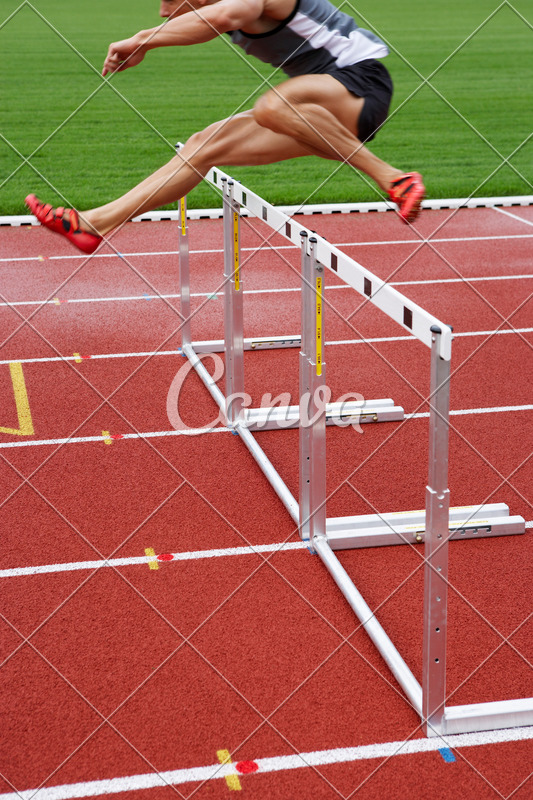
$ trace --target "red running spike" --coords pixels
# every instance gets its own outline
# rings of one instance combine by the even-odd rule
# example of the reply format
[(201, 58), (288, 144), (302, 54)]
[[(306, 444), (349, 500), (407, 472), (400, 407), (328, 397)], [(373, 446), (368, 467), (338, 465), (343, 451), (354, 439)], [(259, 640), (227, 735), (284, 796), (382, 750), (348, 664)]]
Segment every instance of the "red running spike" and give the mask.
[(85, 253), (90, 254), (94, 252), (103, 240), (101, 236), (85, 231), (80, 228), (78, 213), (73, 209), (65, 209), (61, 207), (55, 209), (49, 204), (43, 204), (35, 195), (31, 194), (26, 197), (26, 204), (30, 210), (41, 224), (52, 231), (65, 237), (80, 250)]

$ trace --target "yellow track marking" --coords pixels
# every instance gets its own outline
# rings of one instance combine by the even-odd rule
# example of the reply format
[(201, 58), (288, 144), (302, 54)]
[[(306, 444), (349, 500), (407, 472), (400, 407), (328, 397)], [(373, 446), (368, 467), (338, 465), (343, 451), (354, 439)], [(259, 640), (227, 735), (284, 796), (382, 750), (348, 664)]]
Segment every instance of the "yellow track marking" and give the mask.
[(159, 570), (159, 565), (156, 559), (156, 554), (153, 548), (145, 548), (145, 555), (149, 558), (154, 560), (149, 560), (149, 570)]
[(22, 364), (19, 362), (13, 362), (9, 366), (14, 395), (19, 427), (18, 429), (5, 427), (0, 427), (0, 432), (13, 435), (24, 436), (30, 436), (34, 434), (34, 430), (27, 392), (23, 372)]
[[(229, 775), (225, 777), (227, 786), (231, 790), (237, 791), (241, 791), (242, 787), (238, 776), (236, 775)], [(223, 749), (217, 751), (217, 758), (221, 764), (232, 763), (230, 754), (228, 750)]]

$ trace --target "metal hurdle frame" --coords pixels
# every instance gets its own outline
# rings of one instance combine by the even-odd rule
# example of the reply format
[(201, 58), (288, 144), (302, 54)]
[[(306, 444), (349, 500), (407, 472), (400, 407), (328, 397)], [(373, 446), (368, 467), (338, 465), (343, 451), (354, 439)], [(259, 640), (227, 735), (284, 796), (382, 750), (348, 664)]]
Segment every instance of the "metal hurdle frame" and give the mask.
[[(312, 552), (317, 553), (422, 720), (427, 737), (533, 725), (533, 698), (446, 707), (446, 648), (449, 540), (525, 533), (525, 519), (510, 515), (505, 503), (449, 508), (448, 471), (449, 391), (452, 330), (336, 248), (214, 167), (205, 179), (221, 190), (223, 199), (224, 253), (224, 341), (191, 342), (190, 315), (189, 253), (186, 199), (180, 201), (180, 234), (179, 249), (183, 355), (187, 357), (224, 415), (228, 426), (240, 436), (299, 529), (300, 536)], [(328, 268), (431, 350), (428, 483), (426, 489), (426, 509), (418, 511), (326, 518), (326, 425), (334, 423), (374, 422), (404, 419), (403, 410), (389, 399), (339, 404), (321, 402), (321, 390), (325, 387), (326, 365), (324, 354), (324, 272)], [(334, 550), (425, 542), (422, 679), (419, 683), (340, 563)], [(301, 249), (302, 272), (301, 335), (295, 336), (245, 339), (243, 333), (243, 285), (240, 260), (240, 216), (242, 207)], [(299, 346), (299, 406), (253, 409), (244, 407), (244, 351)], [(295, 499), (252, 434), (253, 430), (299, 427), (299, 503)], [(222, 351), (226, 355), (225, 395), (221, 392), (200, 360), (199, 354)]]

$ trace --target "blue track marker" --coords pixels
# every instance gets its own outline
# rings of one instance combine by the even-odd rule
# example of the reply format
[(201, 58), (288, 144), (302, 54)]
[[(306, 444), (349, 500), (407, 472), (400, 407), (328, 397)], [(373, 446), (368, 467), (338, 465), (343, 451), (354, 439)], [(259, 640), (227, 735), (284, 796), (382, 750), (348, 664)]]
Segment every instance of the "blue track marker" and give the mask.
[(446, 763), (452, 763), (456, 761), (455, 757), (451, 749), (449, 748), (439, 748), (439, 752)]

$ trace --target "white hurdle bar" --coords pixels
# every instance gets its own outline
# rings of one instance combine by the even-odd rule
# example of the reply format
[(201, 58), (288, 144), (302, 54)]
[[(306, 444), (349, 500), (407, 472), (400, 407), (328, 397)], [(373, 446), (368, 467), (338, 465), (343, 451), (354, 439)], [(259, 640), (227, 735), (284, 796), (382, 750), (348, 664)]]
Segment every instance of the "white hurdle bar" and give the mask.
[[(505, 503), (449, 508), (448, 471), (449, 390), (452, 330), (320, 237), (305, 228), (214, 167), (205, 179), (222, 190), (224, 209), (224, 275), (225, 281), (224, 342), (190, 343), (190, 302), (188, 254), (184, 259), (180, 239), (180, 290), (184, 323), (183, 354), (187, 356), (225, 416), (227, 423), (242, 439), (297, 525), (302, 539), (320, 557), (422, 720), (426, 735), (431, 736), (533, 725), (533, 698), (451, 707), (446, 707), (447, 564), (449, 540), (525, 533), (523, 517), (511, 517)], [(360, 403), (346, 411), (320, 401), (320, 392), (325, 385), (323, 271), (329, 269), (431, 349), (430, 423), (429, 464), (425, 511), (398, 512), (328, 519), (326, 515), (325, 424), (342, 421), (376, 421), (393, 406), (392, 400), (372, 401), (376, 409)], [(419, 683), (340, 563), (333, 550), (380, 545), (421, 543), (425, 543), (422, 678)], [(302, 271), (302, 336), (244, 340), (242, 304), (243, 287), (239, 250), (239, 219), (241, 207), (301, 248)], [(268, 419), (264, 409), (245, 409), (238, 396), (244, 393), (243, 350), (300, 345), (300, 405), (276, 409)], [(251, 433), (253, 429), (299, 427), (299, 498), (297, 502)], [(226, 397), (217, 387), (197, 354), (224, 349), (226, 357)], [(186, 237), (186, 206), (183, 200), (180, 206), (181, 236)], [(390, 419), (404, 419), (402, 414), (390, 413)]]

